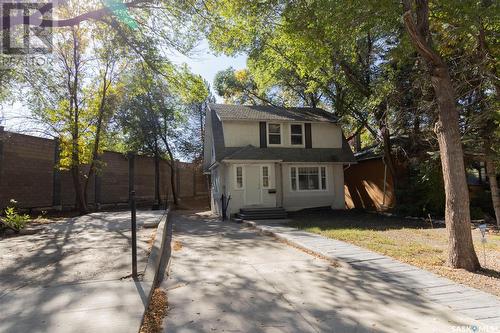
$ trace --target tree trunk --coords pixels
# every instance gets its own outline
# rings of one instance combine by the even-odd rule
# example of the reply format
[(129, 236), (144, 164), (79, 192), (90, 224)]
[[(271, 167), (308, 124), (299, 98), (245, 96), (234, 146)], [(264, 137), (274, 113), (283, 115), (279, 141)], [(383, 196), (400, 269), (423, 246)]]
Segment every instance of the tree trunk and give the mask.
[(497, 179), (496, 174), (496, 169), (495, 164), (488, 151), (485, 158), (486, 164), (486, 171), (489, 181), (491, 191), (492, 201), (496, 218), (496, 223), (498, 228), (500, 229), (500, 196)]
[(435, 126), (435, 131), (438, 138), (444, 181), (446, 199), (445, 216), (446, 226), (449, 238), (448, 251), (448, 264), (455, 268), (461, 268), (471, 271), (478, 269), (480, 265), (474, 249), (471, 232), (469, 192), (466, 177), (461, 140), (458, 111), (455, 105), (455, 95), (451, 80), (446, 66), (432, 68), (431, 79), (436, 95), (439, 109), (439, 119)]
[(109, 63), (107, 63), (103, 78), (103, 88), (101, 92), (101, 97), (98, 114), (98, 118), (96, 126), (96, 131), (94, 143), (91, 160), (87, 177), (85, 181), (84, 188), (84, 195), (85, 203), (88, 204), (88, 191), (90, 180), (97, 171), (97, 167), (99, 150), (101, 135), (103, 124), (107, 92), (110, 84), (107, 79), (108, 72), (109, 68)]
[(74, 65), (73, 82), (69, 92), (71, 101), (70, 103), (70, 107), (73, 111), (72, 147), (72, 165), (71, 169), (76, 198), (75, 197), (76, 209), (83, 215), (89, 212), (88, 210), (80, 176), (80, 169), (79, 134), (79, 113), (78, 92), (79, 80), (80, 58), (78, 38), (75, 28), (72, 28), (73, 44), (73, 63)]
[(84, 197), (82, 184), (80, 174), (80, 170), (78, 165), (74, 165), (71, 170), (72, 177), (75, 191), (75, 197), (76, 203), (75, 201), (77, 211), (82, 215), (83, 215), (89, 212), (88, 211), (85, 198)]
[(446, 64), (430, 45), (429, 36), (422, 35), (422, 31), (428, 31), (428, 20), (429, 10), (427, 0), (416, 0), (418, 29), (413, 20), (410, 0), (405, 0), (403, 4), (405, 9), (404, 22), (412, 44), (428, 64), (432, 83), (437, 101), (439, 118), (435, 128), (439, 144), (446, 199), (445, 215), (446, 227), (449, 239), (448, 246), (448, 264), (454, 268), (461, 268), (471, 271), (477, 270), (480, 266), (472, 241), (468, 187), (467, 185), (459, 125), (459, 115), (456, 106), (456, 95), (449, 75), (449, 71)]
[(173, 156), (170, 156), (171, 155), (169, 152), (170, 159), (169, 164), (168, 162), (170, 169), (170, 176), (172, 193), (174, 204), (176, 207), (178, 204), (177, 192), (176, 187), (176, 179), (175, 174), (176, 176), (175, 165), (175, 161), (173, 160)]

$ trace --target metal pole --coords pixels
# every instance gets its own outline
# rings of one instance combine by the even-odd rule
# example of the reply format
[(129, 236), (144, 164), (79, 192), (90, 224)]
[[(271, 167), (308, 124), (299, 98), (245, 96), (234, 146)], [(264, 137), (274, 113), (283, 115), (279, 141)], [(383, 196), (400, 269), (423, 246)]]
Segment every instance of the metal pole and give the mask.
[(137, 238), (136, 209), (136, 205), (134, 184), (135, 180), (135, 156), (133, 153), (129, 153), (128, 158), (129, 156), (129, 201), (131, 212), (131, 220), (132, 242), (132, 276), (134, 279), (137, 278)]

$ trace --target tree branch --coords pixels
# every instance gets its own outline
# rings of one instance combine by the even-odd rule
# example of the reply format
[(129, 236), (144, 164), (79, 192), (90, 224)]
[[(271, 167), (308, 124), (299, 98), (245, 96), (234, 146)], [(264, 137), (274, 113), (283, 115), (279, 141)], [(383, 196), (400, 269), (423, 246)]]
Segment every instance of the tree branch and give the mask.
[(425, 39), (420, 33), (417, 28), (413, 19), (411, 11), (406, 11), (403, 15), (403, 20), (405, 24), (406, 29), (410, 37), (410, 40), (420, 55), (431, 64), (435, 66), (442, 66), (443, 64), (442, 60), (432, 49), (428, 44)]
[[(90, 11), (70, 18), (57, 20), (49, 19), (44, 19), (43, 16), (52, 8), (46, 5), (40, 8), (37, 12), (29, 16), (18, 16), (14, 17), (8, 16), (3, 16), (1, 22), (1, 29), (6, 30), (19, 25), (26, 25), (44, 28), (66, 27), (75, 26), (84, 21), (91, 20), (98, 20), (113, 13), (112, 9), (105, 7)], [(138, 8), (143, 4), (151, 3), (151, 0), (134, 0), (134, 1), (123, 3), (124, 8)]]

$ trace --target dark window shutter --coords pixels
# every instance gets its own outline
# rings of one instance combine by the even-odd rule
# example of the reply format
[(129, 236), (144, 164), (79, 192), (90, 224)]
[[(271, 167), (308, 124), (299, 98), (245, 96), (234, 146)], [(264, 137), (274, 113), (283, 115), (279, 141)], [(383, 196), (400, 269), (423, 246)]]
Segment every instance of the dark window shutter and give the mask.
[(312, 148), (312, 138), (311, 123), (306, 123), (305, 126), (305, 148), (309, 149)]
[(260, 122), (260, 148), (267, 148), (267, 129), (266, 122)]

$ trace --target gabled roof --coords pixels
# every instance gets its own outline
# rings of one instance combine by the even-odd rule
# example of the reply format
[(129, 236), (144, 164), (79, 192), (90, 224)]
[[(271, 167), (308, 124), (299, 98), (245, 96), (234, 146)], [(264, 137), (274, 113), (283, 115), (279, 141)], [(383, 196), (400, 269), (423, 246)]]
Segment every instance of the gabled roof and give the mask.
[[(293, 162), (326, 162), (349, 163), (357, 163), (345, 137), (343, 137), (343, 144), (341, 148), (314, 148), (310, 149), (302, 148), (263, 148), (251, 146), (239, 147), (225, 147), (224, 138), (224, 133), (220, 114), (216, 112), (218, 105), (211, 104), (207, 112), (211, 112), (207, 119), (210, 119), (215, 157), (215, 162), (220, 162), (224, 160), (253, 160)], [(206, 165), (206, 171), (210, 166)]]
[(215, 111), (221, 120), (252, 120), (256, 121), (260, 120), (265, 121), (295, 121), (318, 122), (337, 122), (338, 118), (331, 113), (319, 108), (308, 108), (304, 107), (298, 108), (286, 108), (270, 106), (229, 105), (223, 104), (210, 104), (210, 108)]

